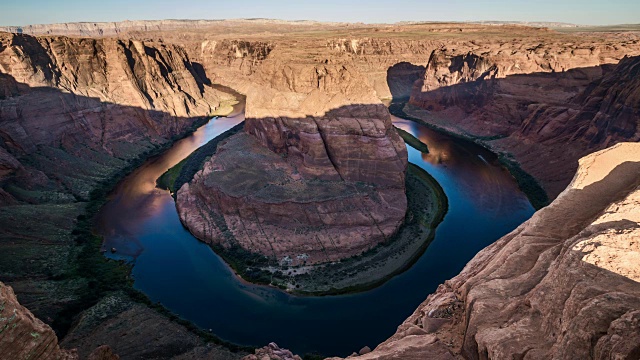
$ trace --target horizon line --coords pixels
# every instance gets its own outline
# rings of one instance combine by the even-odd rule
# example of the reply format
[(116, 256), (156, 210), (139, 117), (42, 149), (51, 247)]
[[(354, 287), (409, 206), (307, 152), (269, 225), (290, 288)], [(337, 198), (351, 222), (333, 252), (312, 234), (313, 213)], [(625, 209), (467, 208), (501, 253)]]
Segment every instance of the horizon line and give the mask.
[(390, 23), (357, 21), (356, 22), (348, 21), (335, 21), (304, 19), (299, 19), (291, 20), (275, 18), (265, 18), (255, 17), (253, 18), (231, 18), (209, 19), (173, 18), (132, 20), (128, 19), (113, 21), (75, 21), (63, 22), (41, 23), (33, 23), (21, 25), (0, 25), (0, 27), (11, 28), (23, 28), (31, 26), (59, 25), (68, 24), (103, 24), (133, 22), (172, 21), (209, 21), (213, 22), (220, 21), (257, 21), (262, 20), (279, 21), (292, 23), (301, 22), (306, 22), (332, 24), (351, 24), (374, 25), (398, 25), (406, 23), (411, 24), (481, 24), (485, 23), (492, 24), (503, 24), (507, 25), (512, 24), (518, 25), (537, 24), (559, 24), (576, 27), (604, 27), (630, 25), (640, 25), (640, 23), (622, 23), (598, 25), (594, 24), (575, 23), (559, 21), (544, 21), (500, 20), (407, 20)]

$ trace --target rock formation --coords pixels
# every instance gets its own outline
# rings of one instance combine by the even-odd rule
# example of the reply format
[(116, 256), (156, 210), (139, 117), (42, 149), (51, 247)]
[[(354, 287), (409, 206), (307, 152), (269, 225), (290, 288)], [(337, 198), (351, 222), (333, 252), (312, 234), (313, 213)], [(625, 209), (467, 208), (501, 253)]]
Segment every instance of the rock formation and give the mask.
[(389, 113), (357, 71), (343, 65), (284, 64), (271, 62), (262, 66), (253, 78), (255, 82), (247, 94), (247, 104), (245, 133), (237, 135), (220, 145), (217, 152), (191, 182), (177, 192), (177, 205), (183, 223), (200, 239), (229, 248), (238, 245), (248, 251), (265, 255), (289, 264), (329, 262), (356, 255), (390, 238), (402, 223), (407, 205), (404, 189), (404, 173), (407, 163), (407, 153), (403, 142), (391, 125)]
[[(484, 140), (486, 145), (499, 152), (509, 154), (537, 179), (552, 199), (570, 183), (580, 157), (610, 145), (583, 143), (580, 132), (575, 135), (566, 150), (558, 151), (555, 145), (566, 140), (556, 139), (539, 145), (531, 132), (521, 131), (528, 118), (546, 106), (575, 109), (580, 106), (572, 102), (595, 81), (608, 74), (622, 58), (640, 55), (640, 39), (636, 33), (571, 34), (515, 25), (489, 26), (473, 24), (403, 24), (377, 27), (373, 33), (370, 29), (355, 27), (346, 36), (335, 28), (337, 35), (317, 38), (313, 35), (295, 36), (277, 36), (260, 26), (247, 27), (247, 34), (230, 38), (222, 26), (196, 32), (185, 30), (179, 37), (169, 31), (136, 33), (129, 36), (141, 39), (157, 36), (168, 42), (183, 45), (190, 57), (202, 64), (211, 81), (224, 84), (246, 93), (253, 87), (256, 73), (262, 73), (264, 67), (282, 66), (282, 78), (291, 78), (299, 68), (288, 65), (302, 63), (321, 65), (345, 65), (367, 82), (379, 98), (404, 98), (410, 95), (410, 114), (451, 131)], [(633, 141), (633, 138), (621, 138), (612, 141)], [(294, 30), (284, 29), (281, 34), (288, 34)], [(549, 131), (548, 136), (553, 138), (555, 133)], [(304, 33), (301, 27), (296, 34)], [(255, 35), (263, 30), (265, 35)]]
[(233, 97), (206, 85), (197, 64), (192, 62), (182, 47), (160, 42), (111, 39), (68, 38), (61, 36), (34, 36), (0, 33), (0, 278), (14, 288), (24, 305), (49, 324), (56, 323), (65, 309), (76, 304), (89, 285), (76, 271), (77, 257), (91, 232), (78, 232), (76, 219), (82, 215), (91, 192), (124, 173), (136, 159), (152, 153), (200, 123), (218, 108), (221, 103)]
[(639, 108), (637, 98), (640, 88), (634, 75), (640, 63), (639, 57), (624, 58), (617, 66), (594, 66), (593, 54), (603, 58), (594, 63), (605, 62), (611, 55), (597, 49), (582, 49), (562, 52), (550, 59), (545, 51), (541, 54), (545, 60), (507, 59), (470, 53), (452, 57), (436, 51), (432, 55), (424, 77), (416, 82), (409, 105), (405, 110), (410, 114), (454, 132), (474, 137), (491, 139), (485, 142), (495, 150), (512, 154), (522, 167), (539, 180), (552, 199), (564, 188), (577, 168), (577, 159), (593, 151), (605, 148), (621, 141), (639, 141), (640, 133), (637, 129)]
[[(45, 25), (6, 29), (12, 32), (49, 33), (46, 37), (0, 33), (0, 206), (0, 276), (11, 281), (22, 301), (49, 323), (61, 308), (56, 302), (73, 301), (80, 282), (59, 277), (64, 266), (75, 266), (74, 224), (90, 191), (126, 167), (130, 161), (187, 130), (197, 119), (211, 114), (227, 97), (207, 84), (220, 83), (248, 94), (247, 132), (229, 140), (190, 185), (181, 190), (177, 205), (190, 208), (182, 220), (203, 239), (219, 235), (283, 260), (321, 262), (358, 253), (389, 236), (400, 223), (406, 206), (402, 180), (406, 154), (377, 98), (411, 97), (407, 112), (430, 123), (481, 140), (494, 149), (512, 155), (555, 197), (570, 182), (581, 156), (622, 141), (638, 141), (638, 61), (640, 38), (636, 33), (562, 33), (519, 26), (486, 26), (474, 24), (403, 24), (386, 26), (248, 21), (193, 22), (163, 21)], [(362, 358), (486, 357), (559, 358), (638, 358), (637, 245), (638, 172), (637, 145), (624, 144), (587, 158), (570, 188), (534, 218), (478, 255), (460, 275), (440, 287), (398, 330), (397, 334)], [(117, 337), (122, 356), (161, 356), (170, 348), (178, 357), (235, 357), (210, 346), (146, 306), (129, 300), (127, 306), (104, 317), (84, 313), (66, 341), (87, 356), (94, 347)], [(52, 345), (57, 341), (18, 305), (11, 305)], [(29, 334), (17, 344), (40, 352), (41, 345)], [(275, 233), (297, 242), (271, 247)], [(165, 331), (160, 338), (145, 323), (159, 324)], [(129, 328), (143, 329), (137, 337), (125, 337)], [(41, 354), (66, 354), (53, 345)], [(69, 38), (55, 35), (100, 36), (102, 38)], [(23, 347), (10, 347), (18, 357)], [(603, 170), (602, 162), (618, 167)]]
[[(12, 288), (0, 282), (0, 353), (3, 359), (27, 359), (60, 360), (76, 360), (80, 358), (76, 349), (68, 350), (61, 349), (56, 335), (50, 327), (37, 318), (27, 309), (18, 302)], [(100, 345), (83, 357), (89, 360), (120, 360), (119, 356), (107, 345)]]
[(637, 240), (640, 236), (640, 143), (622, 143), (582, 158), (578, 171), (569, 187), (549, 206), (539, 211), (528, 221), (476, 255), (459, 275), (441, 285), (398, 329), (396, 334), (360, 359), (455, 359), (504, 359), (511, 358), (534, 359), (630, 359), (640, 357), (640, 248)]
[[(128, 160), (175, 136), (183, 133), (193, 125), (194, 121), (215, 112), (221, 101), (232, 97), (206, 85), (198, 73), (198, 66), (190, 61), (183, 49), (174, 45), (110, 39), (74, 39), (63, 37), (36, 37), (12, 34), (0, 34), (0, 146), (0, 181), (5, 189), (1, 197), (5, 203), (11, 202), (11, 196), (30, 202), (73, 202), (75, 197), (85, 199), (96, 182), (109, 175), (110, 168), (123, 167), (123, 160)], [(50, 195), (37, 198), (26, 196), (26, 192), (15, 189), (15, 185), (29, 191), (41, 191)], [(11, 191), (6, 192), (8, 182), (14, 183)], [(72, 197), (61, 193), (71, 193)]]
[(199, 30), (214, 27), (246, 27), (259, 26), (267, 28), (275, 26), (283, 27), (304, 28), (315, 27), (319, 28), (340, 26), (344, 27), (349, 26), (353, 27), (355, 24), (308, 21), (289, 21), (273, 19), (244, 19), (222, 20), (163, 19), (165, 20), (128, 20), (117, 22), (84, 22), (66, 23), (1, 26), (0, 31), (22, 34), (39, 35), (58, 35), (75, 36), (96, 37), (122, 35), (132, 32), (167, 31), (174, 31), (184, 29), (195, 29)]
[(281, 349), (278, 345), (272, 342), (269, 345), (259, 349), (256, 349), (255, 353), (247, 356), (242, 359), (245, 360), (302, 360), (298, 355), (294, 355), (291, 351), (285, 349)]
[(66, 359), (70, 360), (77, 359), (77, 354), (72, 351), (68, 351), (60, 349), (56, 335), (52, 329), (34, 316), (31, 312), (19, 304), (12, 288), (0, 282), (0, 353), (4, 359), (49, 359), (53, 360)]

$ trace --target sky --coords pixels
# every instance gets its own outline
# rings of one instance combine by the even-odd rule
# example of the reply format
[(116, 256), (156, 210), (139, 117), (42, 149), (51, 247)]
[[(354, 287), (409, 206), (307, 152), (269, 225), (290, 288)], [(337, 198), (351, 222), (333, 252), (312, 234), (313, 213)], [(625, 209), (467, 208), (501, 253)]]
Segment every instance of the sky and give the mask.
[(475, 21), (486, 20), (509, 21), (539, 21), (562, 22), (589, 25), (599, 25), (640, 23), (640, 0), (495, 0), (491, 1), (475, 0), (319, 0), (192, 0), (186, 1), (170, 0), (0, 0), (0, 26), (86, 21), (91, 22), (132, 20), (268, 18), (290, 20), (308, 20), (377, 23), (391, 23), (401, 21)]

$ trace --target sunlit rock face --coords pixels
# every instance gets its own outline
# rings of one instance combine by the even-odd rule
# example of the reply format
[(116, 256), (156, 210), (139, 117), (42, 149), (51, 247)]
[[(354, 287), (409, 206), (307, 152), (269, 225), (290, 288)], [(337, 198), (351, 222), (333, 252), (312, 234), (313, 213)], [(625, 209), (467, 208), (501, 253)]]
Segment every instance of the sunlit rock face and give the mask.
[(635, 358), (640, 354), (640, 250), (638, 243), (640, 224), (640, 143), (622, 143), (582, 158), (573, 181), (553, 203), (539, 211), (529, 220), (475, 256), (459, 275), (441, 285), (398, 329), (394, 335), (362, 359), (430, 358), (451, 360), (457, 356), (474, 359), (492, 358), (561, 359), (590, 358), (594, 359)]
[(191, 183), (185, 185), (176, 196), (181, 219), (194, 234), (204, 241), (229, 247), (238, 245), (247, 250), (294, 264), (329, 262), (356, 255), (390, 238), (402, 223), (407, 207), (404, 184), (404, 174), (407, 164), (406, 147), (391, 124), (390, 115), (358, 72), (344, 65), (266, 63), (255, 76), (256, 82), (247, 93), (247, 107), (245, 133), (233, 137), (219, 147), (218, 153), (209, 160)]

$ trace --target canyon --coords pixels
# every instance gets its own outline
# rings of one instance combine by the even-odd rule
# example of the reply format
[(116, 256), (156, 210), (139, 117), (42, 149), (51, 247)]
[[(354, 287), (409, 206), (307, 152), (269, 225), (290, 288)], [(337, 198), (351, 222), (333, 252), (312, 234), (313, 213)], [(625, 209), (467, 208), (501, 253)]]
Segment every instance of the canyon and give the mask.
[[(401, 227), (406, 215), (405, 174), (408, 153), (381, 99), (391, 99), (401, 114), (421, 124), (474, 141), (494, 151), (517, 178), (528, 172), (534, 180), (526, 191), (539, 210), (532, 218), (479, 253), (459, 275), (441, 285), (385, 342), (357, 357), (365, 359), (432, 358), (631, 358), (639, 356), (637, 326), (639, 305), (637, 230), (640, 139), (640, 35), (636, 32), (565, 32), (516, 25), (442, 24), (367, 25), (275, 22), (246, 20), (211, 22), (139, 22), (123, 24), (61, 24), (21, 28), (38, 36), (0, 32), (0, 280), (14, 288), (20, 302), (57, 331), (66, 350), (61, 350), (52, 330), (19, 305), (8, 285), (0, 286), (1, 298), (29, 320), (17, 341), (3, 336), (0, 344), (19, 354), (43, 349), (25, 333), (38, 330), (52, 358), (85, 357), (105, 343), (120, 358), (162, 357), (240, 358), (249, 350), (205, 342), (203, 334), (171, 319), (117, 281), (78, 271), (84, 255), (101, 250), (87, 224), (111, 186), (144, 160), (217, 114), (226, 115), (240, 92), (246, 99), (245, 130), (223, 141), (194, 178), (175, 193), (180, 220), (201, 240), (268, 256), (296, 265), (331, 262), (357, 255), (386, 241)], [(249, 358), (296, 358), (273, 344)], [(127, 327), (138, 329), (127, 341), (113, 340)]]
[(582, 158), (577, 172), (572, 182), (555, 200), (514, 231), (479, 253), (459, 275), (439, 286), (398, 329), (394, 335), (371, 352), (356, 358), (361, 359), (420, 359), (426, 356), (435, 359), (498, 359), (513, 358), (536, 359), (559, 358), (565, 359), (588, 358), (599, 359), (622, 358), (636, 358), (640, 353), (638, 326), (640, 279), (637, 266), (640, 255), (638, 244), (640, 185), (640, 143), (621, 143)]

